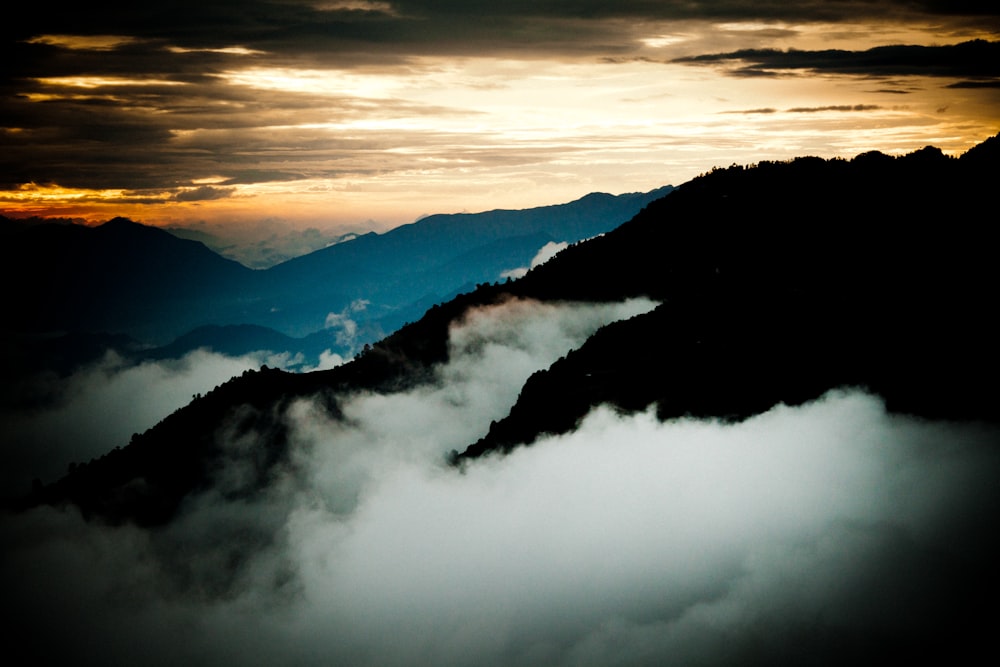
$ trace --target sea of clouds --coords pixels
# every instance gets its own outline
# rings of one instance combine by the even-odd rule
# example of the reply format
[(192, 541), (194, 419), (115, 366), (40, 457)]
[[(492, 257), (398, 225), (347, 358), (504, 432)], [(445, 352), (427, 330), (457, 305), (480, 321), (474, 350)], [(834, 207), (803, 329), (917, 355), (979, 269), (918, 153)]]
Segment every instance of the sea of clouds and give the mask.
[(0, 560), (5, 629), (38, 660), (70, 660), (88, 664), (399, 665), (651, 665), (837, 664), (946, 638), (956, 658), (985, 646), (997, 612), (972, 610), (970, 600), (997, 592), (992, 541), (998, 507), (999, 429), (983, 424), (941, 423), (888, 414), (879, 398), (855, 389), (836, 390), (802, 407), (780, 406), (739, 424), (683, 419), (660, 423), (652, 411), (627, 416), (599, 406), (573, 432), (454, 468), (446, 464), (447, 453), (472, 443), (509, 410), (526, 378), (578, 346), (601, 325), (647, 311), (656, 305), (642, 300), (606, 305), (541, 304), (520, 300), (471, 312), (452, 329), (450, 358), (429, 384), (393, 393), (360, 393), (341, 397), (343, 418), (334, 419), (311, 400), (298, 401), (284, 415), (292, 429), (292, 457), (266, 490), (251, 497), (225, 492), (240, 487), (239, 461), (255, 442), (230, 443), (232, 462), (219, 470), (214, 489), (189, 498), (177, 519), (157, 530), (86, 523), (71, 509), (43, 508), (1, 519)]
[(132, 434), (143, 432), (191, 400), (195, 394), (204, 393), (246, 370), (259, 368), (262, 363), (275, 360), (264, 354), (230, 357), (199, 348), (181, 358), (136, 363), (112, 350), (96, 361), (80, 368), (67, 377), (43, 375), (32, 379), (33, 393), (44, 398), (28, 406), (0, 405), (0, 423), (3, 445), (0, 449), (0, 490), (8, 494), (29, 490), (33, 477), (49, 483), (65, 473), (69, 462), (83, 462), (102, 455), (113, 447), (127, 445)]

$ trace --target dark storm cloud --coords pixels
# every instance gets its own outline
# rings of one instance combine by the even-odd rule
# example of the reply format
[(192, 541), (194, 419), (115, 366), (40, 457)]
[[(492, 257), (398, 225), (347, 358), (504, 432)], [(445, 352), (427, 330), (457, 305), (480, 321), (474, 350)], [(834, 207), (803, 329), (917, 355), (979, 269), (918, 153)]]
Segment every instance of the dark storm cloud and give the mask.
[(1000, 88), (1000, 79), (989, 79), (985, 80), (969, 80), (953, 83), (946, 86), (947, 88), (962, 89), (962, 88), (971, 89)]
[(29, 7), (11, 32), (22, 39), (38, 34), (127, 35), (193, 49), (220, 48), (238, 45), (285, 53), (314, 53), (318, 48), (342, 51), (363, 44), (382, 44), (391, 52), (396, 44), (452, 50), (458, 42), (489, 39), (495, 44), (525, 44), (544, 41), (559, 43), (569, 34), (596, 34), (603, 19), (657, 20), (738, 20), (839, 21), (916, 16), (926, 12), (942, 17), (998, 17), (1000, 10), (988, 3), (912, 2), (905, 0), (883, 2), (806, 0), (796, 2), (735, 0), (684, 1), (633, 0), (611, 3), (600, 0), (517, 0), (503, 3), (450, 0), (397, 0), (389, 2), (347, 2), (312, 0), (286, 2), (267, 0), (198, 2), (182, 0), (101, 11), (100, 3), (84, 5), (50, 13), (44, 6)]
[(847, 112), (870, 111), (882, 109), (877, 105), (872, 105), (859, 104), (855, 105), (835, 105), (815, 107), (798, 107), (785, 110), (790, 113), (811, 113), (828, 111)]
[(182, 191), (173, 196), (175, 200), (188, 202), (217, 200), (232, 196), (234, 190), (223, 188), (217, 188), (209, 186), (201, 186), (190, 190)]
[[(42, 5), (24, 8), (29, 12), (8, 29), (6, 84), (29, 77), (84, 74), (169, 76), (173, 80), (209, 75), (246, 60), (300, 65), (306, 62), (334, 64), (340, 67), (381, 62), (398, 65), (414, 54), (480, 54), (515, 49), (519, 52), (624, 55), (634, 50), (632, 29), (646, 22), (683, 20), (850, 21), (878, 18), (920, 17), (919, 2), (829, 2), (817, 0), (790, 3), (774, 1), (662, 2), (649, 0), (609, 3), (597, 0), (492, 2), (437, 2), (409, 0), (387, 3), (253, 0), (249, 2), (182, 2), (148, 3), (123, 10), (86, 4), (61, 12), (50, 12)], [(134, 38), (110, 48), (83, 50), (37, 41), (41, 35), (113, 35)], [(934, 9), (958, 22), (970, 15), (968, 7), (936, 4)], [(984, 15), (1000, 17), (1000, 10), (979, 8), (976, 14), (981, 26)], [(373, 11), (335, 9), (371, 5)], [(238, 47), (245, 51), (221, 51)]]
[[(369, 100), (298, 93), (263, 94), (213, 80), (210, 84), (167, 86), (155, 84), (108, 84), (94, 90), (63, 83), (35, 83), (6, 105), (4, 111), (8, 126), (20, 129), (4, 136), (5, 150), (0, 153), (0, 188), (12, 189), (23, 183), (52, 184), (82, 188), (171, 189), (190, 185), (199, 178), (225, 175), (228, 184), (291, 180), (337, 173), (328, 166), (341, 157), (388, 148), (388, 138), (343, 136), (322, 130), (294, 127), (302, 123), (332, 123), (360, 118), (371, 120), (401, 116), (412, 118), (452, 114), (450, 109), (389, 99)], [(325, 161), (310, 162), (310, 154), (322, 153)], [(33, 102), (29, 94), (50, 96)]]
[[(803, 22), (920, 19), (933, 14), (942, 34), (961, 34), (970, 26), (997, 25), (1000, 11), (969, 3), (778, 1), (723, 0), (710, 2), (520, 0), (500, 3), (417, 0), (232, 0), (223, 2), (186, 0), (160, 3), (79, 3), (54, 11), (43, 3), (27, 4), (2, 33), (4, 66), (0, 72), (0, 123), (5, 150), (0, 151), (0, 187), (11, 190), (26, 182), (79, 188), (161, 190), (167, 198), (205, 177), (224, 177), (234, 184), (255, 182), (258, 178), (288, 180), (348, 173), (352, 166), (330, 166), (351, 140), (290, 137), (288, 125), (328, 123), (354, 118), (408, 118), (456, 113), (462, 111), (389, 99), (365, 100), (351, 94), (318, 96), (284, 90), (272, 92), (232, 83), (226, 73), (251, 67), (334, 69), (396, 74), (422, 71), (416, 56), (476, 56), (547, 57), (612, 62), (644, 58), (640, 39), (662, 22), (765, 21)], [(983, 56), (971, 61), (949, 48), (893, 47), (861, 53), (746, 51), (692, 57), (689, 63), (747, 63), (736, 72), (744, 76), (771, 76), (796, 69), (862, 74), (911, 73), (963, 77), (965, 87), (991, 87), (997, 75), (995, 45), (989, 44)], [(755, 34), (763, 40), (787, 36), (789, 28), (762, 26)], [(324, 152), (325, 165), (305, 167), (311, 151)], [(185, 141), (180, 133), (207, 130), (218, 134)], [(289, 166), (284, 148), (300, 155), (299, 166)]]
[(975, 40), (954, 45), (942, 46), (901, 45), (876, 47), (862, 51), (853, 51), (834, 49), (818, 51), (761, 49), (746, 49), (728, 53), (706, 54), (677, 58), (673, 62), (704, 65), (717, 64), (738, 65), (728, 73), (738, 76), (772, 76), (785, 72), (804, 70), (808, 72), (878, 77), (897, 76), (923, 76), (961, 78), (974, 78), (992, 81), (1000, 78), (1000, 42)]
[[(814, 107), (795, 107), (782, 110), (787, 113), (812, 113), (832, 111), (837, 112), (848, 112), (873, 111), (883, 109), (877, 105), (855, 104), (857, 105), (833, 105)], [(771, 114), (783, 111), (775, 108), (759, 108), (755, 109), (733, 111), (729, 111), (724, 113), (745, 114)]]

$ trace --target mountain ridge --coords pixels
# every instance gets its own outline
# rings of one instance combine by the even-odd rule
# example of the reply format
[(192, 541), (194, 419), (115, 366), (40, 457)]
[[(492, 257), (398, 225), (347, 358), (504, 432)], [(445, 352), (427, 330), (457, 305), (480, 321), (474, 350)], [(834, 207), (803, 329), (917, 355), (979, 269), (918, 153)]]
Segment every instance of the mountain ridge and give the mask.
[[(250, 324), (267, 327), (289, 336), (300, 337), (324, 329), (326, 317), (363, 298), (373, 303), (373, 313), (356, 314), (357, 319), (380, 320), (383, 336), (403, 322), (389, 318), (394, 310), (405, 310), (412, 304), (452, 294), (464, 285), (486, 279), (478, 262), (490, 255), (506, 269), (528, 264), (537, 250), (511, 244), (500, 254), (501, 245), (489, 246), (505, 238), (525, 237), (546, 231), (551, 239), (571, 242), (621, 224), (651, 200), (669, 192), (671, 185), (646, 193), (589, 196), (569, 203), (516, 211), (498, 210), (472, 214), (440, 214), (379, 234), (371, 232), (262, 270), (253, 270), (219, 255), (197, 241), (182, 239), (160, 229), (117, 218), (94, 228), (70, 224), (4, 224), (3, 281), (17, 286), (8, 323), (27, 334), (57, 331), (122, 333), (161, 346), (199, 326)], [(435, 276), (435, 269), (451, 265), (447, 278)], [(477, 261), (461, 259), (478, 248), (482, 250)]]
[[(257, 432), (267, 444), (251, 495), (286, 454), (287, 434), (279, 415), (296, 397), (317, 396), (334, 419), (344, 392), (396, 390), (429, 382), (434, 366), (448, 359), (448, 327), (471, 308), (515, 299), (598, 302), (645, 296), (663, 304), (653, 312), (602, 328), (581, 347), (529, 379), (507, 417), (490, 425), (484, 438), (450, 457), (453, 463), (531, 443), (543, 434), (567, 432), (595, 405), (608, 404), (629, 412), (655, 405), (660, 419), (691, 416), (739, 420), (780, 403), (797, 404), (842, 386), (864, 386), (884, 397), (890, 410), (932, 418), (997, 421), (997, 389), (987, 382), (1000, 368), (993, 342), (999, 334), (986, 306), (999, 279), (982, 226), (975, 220), (952, 221), (946, 226), (920, 225), (959, 205), (972, 213), (990, 201), (989, 174), (1000, 162), (996, 136), (966, 161), (925, 150), (899, 159), (865, 153), (851, 161), (811, 158), (713, 170), (649, 205), (633, 219), (604, 236), (576, 244), (516, 282), (486, 284), (428, 310), (423, 317), (384, 338), (344, 367), (298, 375), (267, 368), (234, 379), (190, 404), (122, 448), (35, 492), (27, 504), (72, 502), (88, 515), (153, 524), (168, 521), (186, 495), (205, 485), (214, 454), (213, 427), (241, 404), (249, 409), (239, 428)], [(927, 182), (943, 186), (909, 202), (897, 196)], [(115, 490), (144, 479), (141, 493), (132, 488), (127, 502)]]

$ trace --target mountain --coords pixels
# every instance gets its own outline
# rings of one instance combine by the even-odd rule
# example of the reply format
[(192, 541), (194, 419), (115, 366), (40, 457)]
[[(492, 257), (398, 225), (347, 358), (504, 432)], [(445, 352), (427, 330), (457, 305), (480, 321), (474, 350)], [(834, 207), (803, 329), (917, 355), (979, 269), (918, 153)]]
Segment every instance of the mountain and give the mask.
[(359, 234), (352, 232), (343, 234), (326, 232), (313, 228), (301, 230), (276, 227), (268, 221), (262, 221), (255, 226), (233, 230), (224, 225), (189, 227), (174, 226), (162, 228), (175, 236), (200, 242), (224, 257), (238, 262), (252, 269), (266, 269), (293, 258), (304, 255), (322, 248), (356, 238)]
[(235, 262), (221, 258), (198, 242), (181, 240), (161, 230), (117, 218), (93, 229), (82, 225), (38, 224), (18, 226), (14, 233), (7, 233), (2, 253), (2, 280), (12, 288), (6, 328), (26, 333), (44, 333), (56, 331), (123, 333), (141, 339), (157, 339), (166, 331), (181, 332), (203, 323), (206, 316), (206, 294), (228, 295), (226, 299), (214, 298), (211, 308), (224, 318), (229, 304), (250, 280), (253, 272)]
[[(494, 425), (485, 437), (461, 454), (466, 458), (534, 441), (540, 434), (567, 432), (595, 405), (609, 403), (631, 412), (655, 405), (661, 420), (687, 415), (742, 420), (780, 403), (797, 405), (838, 387), (865, 387), (885, 398), (890, 409), (937, 419), (997, 420), (999, 393), (991, 379), (1000, 371), (1000, 357), (992, 344), (1000, 332), (988, 305), (1000, 278), (979, 212), (988, 210), (988, 171), (998, 164), (996, 137), (954, 161), (931, 147), (900, 158), (871, 153), (849, 161), (808, 158), (720, 170), (686, 184), (667, 200), (656, 202), (609, 237), (565, 253), (512, 286), (512, 294), (550, 299), (615, 299), (642, 293), (664, 303), (655, 312), (609, 326), (558, 363), (530, 378), (507, 418)], [(615, 267), (597, 274), (593, 266)]]
[[(388, 391), (429, 382), (435, 366), (448, 360), (448, 330), (471, 308), (515, 298), (546, 302), (605, 302), (645, 296), (662, 304), (650, 313), (605, 326), (578, 349), (529, 378), (507, 416), (486, 427), (483, 438), (453, 455), (454, 463), (535, 441), (541, 434), (568, 433), (593, 406), (609, 404), (631, 413), (654, 405), (661, 420), (688, 415), (740, 421), (780, 403), (797, 405), (838, 387), (864, 387), (881, 395), (891, 410), (938, 419), (997, 420), (998, 328), (989, 308), (1000, 277), (979, 211), (990, 210), (989, 172), (999, 164), (996, 137), (956, 160), (930, 148), (897, 159), (872, 152), (848, 161), (811, 158), (713, 170), (651, 204), (614, 232), (574, 245), (516, 282), (485, 284), (432, 309), (342, 368), (298, 375), (270, 369), (236, 378), (181, 410), (125, 447), (40, 490), (32, 502), (73, 502), (89, 514), (156, 523), (169, 520), (187, 494), (207, 483), (217, 452), (214, 430), (241, 404), (253, 412), (238, 429), (267, 434), (256, 481), (243, 489), (250, 494), (287, 455), (287, 431), (279, 416), (296, 398), (319, 395), (332, 416), (339, 415), (339, 396), (356, 391)], [(121, 502), (120, 488), (142, 478), (144, 491)], [(433, 224), (455, 229), (456, 219), (443, 218)], [(305, 270), (317, 256), (283, 270)], [(414, 230), (402, 230), (392, 240), (412, 238)], [(373, 245), (377, 236), (358, 240)]]
[(11, 503), (0, 517), (0, 563), (14, 638), (29, 637), (41, 656), (61, 663), (84, 651), (96, 661), (467, 665), (700, 664), (734, 667), (781, 664), (973, 663), (991, 650), (997, 616), (988, 603), (1000, 594), (993, 534), (1000, 508), (999, 330), (992, 313), (1000, 275), (985, 214), (990, 210), (1000, 155), (1000, 135), (954, 159), (931, 147), (898, 158), (871, 152), (846, 161), (805, 158), (714, 170), (684, 184), (609, 233), (572, 245), (518, 280), (483, 283), (440, 304), (333, 370), (296, 374), (265, 367), (231, 379), (100, 458), (70, 465), (69, 474)]
[[(352, 321), (363, 325), (369, 343), (422, 313), (426, 305), (448, 298), (469, 284), (497, 279), (502, 271), (527, 265), (546, 242), (573, 242), (614, 229), (651, 201), (670, 192), (669, 186), (651, 192), (620, 195), (593, 194), (571, 203), (525, 210), (432, 216), (383, 234), (368, 233), (258, 272), (222, 258), (197, 241), (181, 239), (162, 230), (118, 218), (96, 228), (67, 224), (22, 224), (4, 219), (1, 279), (15, 287), (6, 328), (25, 334), (64, 332), (124, 334), (160, 347), (201, 326), (255, 325), (300, 338), (326, 329), (329, 315), (352, 308)], [(352, 354), (354, 340), (333, 351)]]
[(576, 242), (608, 231), (635, 215), (643, 206), (670, 193), (671, 185), (645, 193), (614, 195), (594, 193), (570, 203), (523, 210), (497, 210), (471, 214), (434, 215), (380, 234), (370, 233), (283, 263), (263, 272), (260, 304), (247, 319), (297, 336), (318, 330), (328, 313), (339, 311), (360, 299), (370, 302), (367, 312), (358, 315), (358, 320), (383, 320), (386, 334), (407, 321), (399, 311), (415, 303), (440, 302), (467, 285), (497, 280), (504, 271), (528, 266), (537, 252), (548, 242)]

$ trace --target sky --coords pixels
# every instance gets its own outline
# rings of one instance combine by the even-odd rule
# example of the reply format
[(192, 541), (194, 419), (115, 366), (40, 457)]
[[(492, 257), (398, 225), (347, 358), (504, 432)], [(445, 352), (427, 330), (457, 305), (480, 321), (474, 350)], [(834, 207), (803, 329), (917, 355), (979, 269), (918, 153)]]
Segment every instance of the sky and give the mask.
[(0, 30), (4, 54), (0, 79), (0, 215), (70, 217), (94, 223), (123, 215), (148, 224), (211, 229), (321, 229), (325, 234), (384, 230), (429, 214), (538, 206), (569, 201), (593, 191), (635, 192), (683, 182), (714, 167), (807, 155), (851, 157), (868, 149), (900, 154), (931, 144), (955, 155), (1000, 130), (1000, 8), (989, 2), (926, 0), (761, 1), (433, 0), (201, 0), (146, 3), (80, 3), (57, 11), (45, 3), (28, 4)]
[(948, 647), (936, 664), (973, 664), (995, 649), (996, 531), (1000, 461), (997, 425), (937, 422), (889, 414), (880, 398), (855, 389), (836, 390), (798, 408), (781, 405), (736, 425), (689, 418), (659, 422), (653, 412), (626, 415), (599, 406), (572, 432), (469, 463), (461, 472), (444, 466), (446, 452), (472, 442), (508, 410), (526, 379), (581, 343), (603, 324), (649, 311), (657, 304), (634, 299), (620, 304), (547, 304), (515, 300), (471, 311), (451, 328), (449, 358), (426, 383), (398, 391), (338, 396), (344, 418), (333, 418), (320, 400), (300, 399), (285, 412), (291, 455), (263, 491), (247, 494), (257, 477), (248, 453), (267, 437), (239, 427), (241, 413), (216, 431), (227, 458), (215, 468), (209, 489), (189, 495), (173, 522), (156, 530), (84, 520), (72, 508), (40, 507), (24, 514), (0, 516), (0, 617), (9, 636), (7, 648), (44, 664), (159, 665), (256, 665), (631, 666), (662, 665), (887, 664), (886, 654), (927, 659), (927, 647)]

